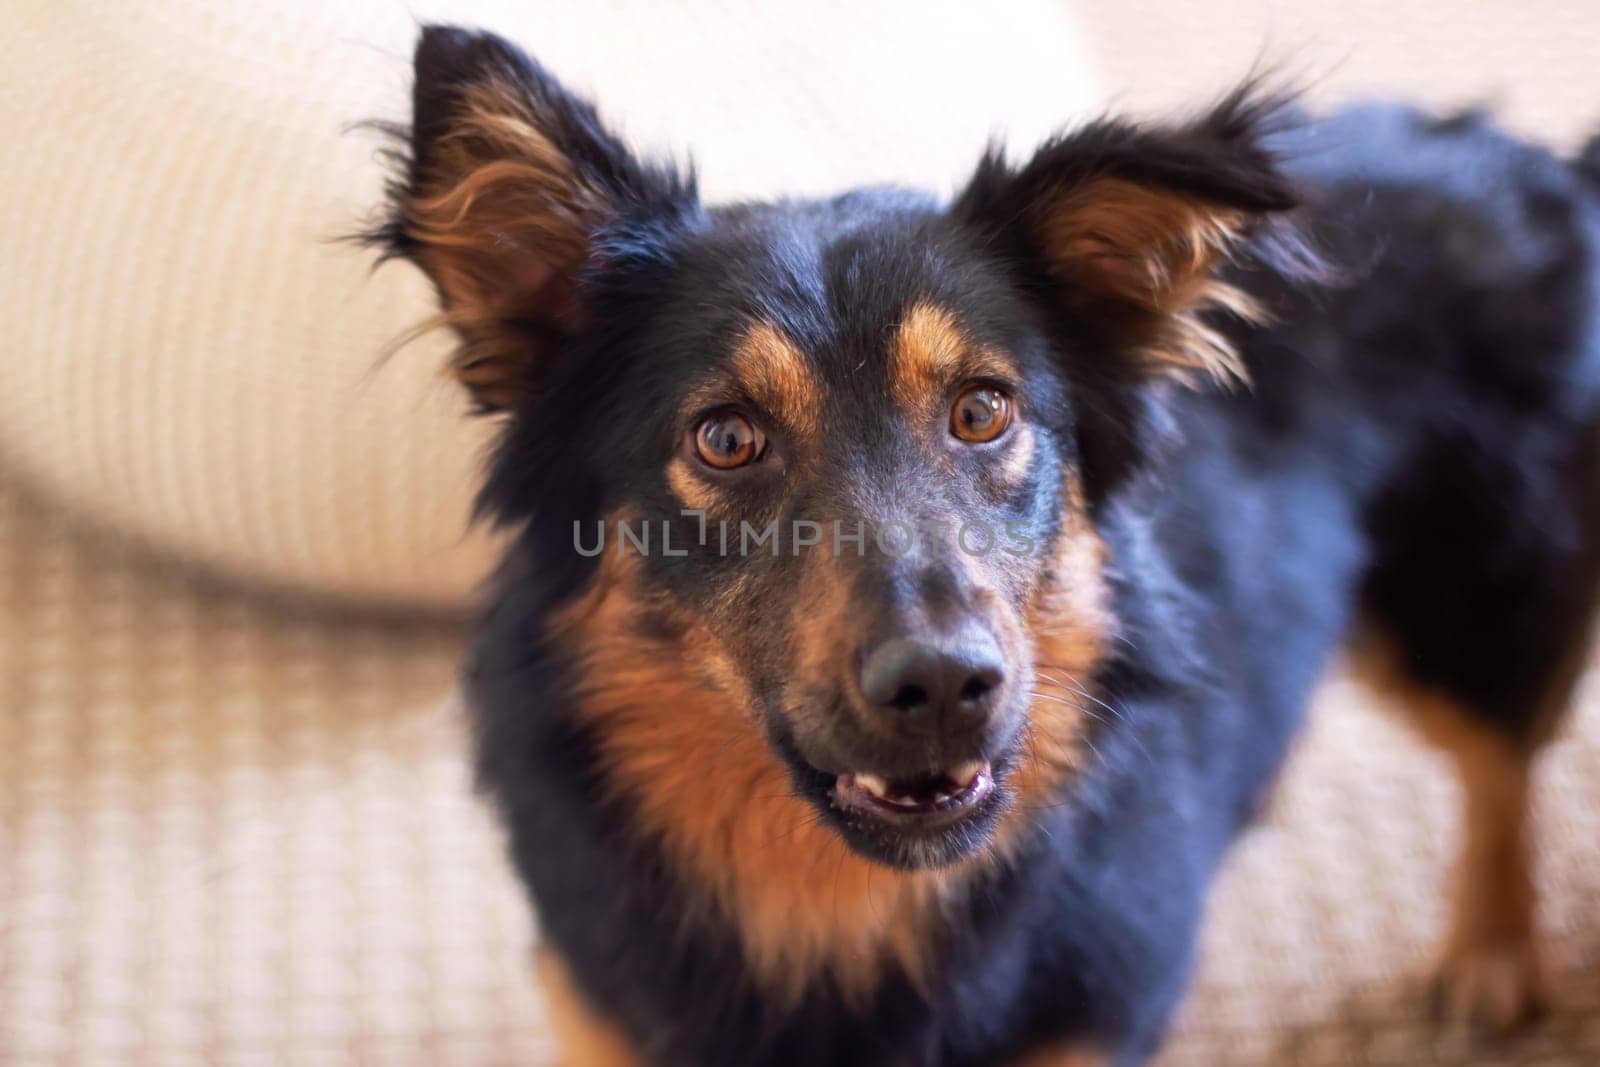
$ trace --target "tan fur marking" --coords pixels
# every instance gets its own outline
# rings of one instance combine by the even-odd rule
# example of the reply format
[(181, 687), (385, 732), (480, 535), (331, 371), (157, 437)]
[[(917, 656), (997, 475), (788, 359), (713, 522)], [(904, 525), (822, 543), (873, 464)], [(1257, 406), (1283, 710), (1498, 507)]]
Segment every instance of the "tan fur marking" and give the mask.
[(1440, 1006), (1449, 1016), (1503, 1032), (1513, 1029), (1535, 1012), (1542, 997), (1544, 978), (1533, 942), (1534, 893), (1527, 836), (1531, 752), (1492, 730), (1451, 698), (1410, 681), (1391, 649), (1369, 634), (1354, 649), (1354, 663), (1369, 682), (1396, 697), (1419, 732), (1453, 759), (1462, 791), (1463, 838), (1454, 874), (1450, 931), (1442, 947), (1436, 980)]
[(806, 357), (796, 344), (780, 330), (770, 324), (758, 323), (749, 329), (733, 355), (732, 368), (740, 383), (753, 400), (803, 436), (814, 437), (818, 434), (822, 390)]
[(672, 606), (644, 600), (631, 573), (638, 560), (607, 555), (594, 588), (558, 623), (582, 661), (581, 713), (594, 728), (607, 769), (607, 785), (636, 809), (641, 834), (663, 847), (698, 906), (734, 922), (755, 975), (779, 996), (795, 997), (820, 978), (830, 978), (849, 995), (866, 994), (892, 958), (915, 974), (932, 937), (928, 926), (952, 873), (904, 873), (883, 868), (857, 857), (832, 830), (821, 824), (810, 803), (792, 794), (786, 771), (772, 751), (726, 656), (711, 637), (688, 620), (676, 641), (655, 636), (639, 624), (647, 611), (670, 612)]
[(1009, 448), (1003, 453), (999, 465), (993, 471), (1002, 483), (1013, 486), (1021, 482), (1028, 474), (1033, 460), (1036, 443), (1035, 435), (1031, 427), (1024, 423), (1013, 426), (1009, 431), (1015, 437)]
[(1021, 809), (1058, 803), (1063, 788), (1084, 759), (1084, 720), (1098, 713), (1086, 688), (1116, 626), (1104, 577), (1107, 551), (1088, 519), (1080, 484), (1074, 475), (1068, 481), (1060, 544), (1027, 620), (1033, 637), (1036, 679), (1022, 759), (1013, 780)]
[(890, 379), (896, 402), (906, 412), (917, 412), (927, 407), (930, 397), (942, 397), (956, 378), (967, 342), (952, 313), (942, 307), (919, 302), (908, 310), (898, 328), (891, 350)]
[(1042, 227), (1046, 247), (1057, 273), (1075, 287), (1085, 300), (1118, 303), (1139, 320), (1139, 353), (1155, 367), (1179, 371), (1200, 370), (1223, 382), (1244, 378), (1244, 369), (1227, 338), (1203, 322), (1202, 313), (1219, 308), (1249, 321), (1262, 321), (1264, 310), (1246, 293), (1215, 278), (1213, 274), (1241, 240), (1245, 218), (1241, 213), (1216, 209), (1179, 195), (1111, 177), (1092, 180), (1051, 207)]
[(590, 233), (612, 209), (605, 193), (582, 180), (565, 155), (540, 126), (524, 98), (513, 88), (491, 81), (464, 90), (462, 107), (449, 132), (437, 140), (416, 194), (405, 206), (404, 230), (421, 245), (421, 255), (444, 295), (444, 313), (424, 326), (443, 325), (454, 329), (462, 340), (452, 360), (452, 372), (487, 407), (508, 407), (525, 392), (527, 341), (508, 326), (534, 294), (549, 305), (545, 312), (556, 319), (577, 313), (562, 282), (586, 258)]
[(1112, 1056), (1102, 1050), (1076, 1042), (1070, 1042), (1055, 1047), (1031, 1053), (1012, 1063), (1009, 1067), (1107, 1067), (1114, 1062)]
[(918, 302), (907, 310), (897, 328), (891, 347), (890, 382), (896, 402), (903, 411), (914, 416), (927, 411), (932, 404), (945, 402), (951, 388), (967, 379), (989, 375), (1003, 378), (1015, 370), (1002, 354), (973, 344), (961, 329), (955, 315), (947, 309), (927, 302)]
[(644, 1061), (618, 1027), (601, 1016), (576, 988), (565, 965), (553, 949), (540, 949), (537, 967), (559, 1053), (561, 1067), (643, 1067)]
[(839, 560), (828, 550), (809, 552), (804, 563), (805, 570), (797, 582), (801, 594), (796, 600), (789, 629), (794, 636), (794, 670), (802, 676), (827, 677), (833, 673), (836, 664), (848, 662), (855, 628), (850, 625), (851, 599)]
[[(1024, 759), (1014, 778), (1019, 802), (991, 853), (940, 871), (902, 872), (859, 858), (790, 786), (787, 770), (771, 749), (731, 660), (712, 636), (682, 612), (640, 590), (637, 578), (638, 557), (606, 553), (592, 587), (554, 623), (582, 664), (579, 712), (594, 729), (606, 768), (607, 787), (636, 810), (641, 835), (662, 845), (698, 908), (733, 921), (756, 977), (778, 995), (793, 998), (818, 979), (830, 979), (849, 996), (862, 996), (872, 989), (891, 960), (918, 982), (937, 943), (937, 917), (975, 869), (1005, 856), (1032, 808), (1053, 803), (1079, 759), (1082, 691), (1112, 627), (1102, 573), (1104, 550), (1083, 512), (1081, 495), (1072, 482), (1063, 539), (1051, 572), (1028, 620), (1041, 672)], [(835, 575), (814, 572), (803, 585), (817, 592), (797, 609), (806, 616), (796, 656), (805, 663), (836, 662), (828, 635), (850, 632), (841, 614), (850, 603)], [(812, 552), (809, 567), (830, 568), (832, 553)], [(663, 636), (662, 618), (674, 620), (675, 634)]]
[(671, 460), (666, 469), (667, 482), (676, 497), (688, 509), (710, 512), (721, 502), (713, 489), (690, 468), (689, 462), (680, 456)]

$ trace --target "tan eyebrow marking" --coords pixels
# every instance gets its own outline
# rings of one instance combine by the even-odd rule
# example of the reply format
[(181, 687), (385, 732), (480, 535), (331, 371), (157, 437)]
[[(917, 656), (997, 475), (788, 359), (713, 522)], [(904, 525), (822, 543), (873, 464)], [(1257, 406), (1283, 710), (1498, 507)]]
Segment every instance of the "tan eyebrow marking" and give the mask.
[(999, 353), (989, 348), (975, 346), (961, 329), (954, 314), (947, 309), (929, 302), (919, 302), (908, 309), (898, 327), (891, 347), (890, 382), (896, 401), (908, 415), (925, 411), (932, 401), (943, 399), (950, 387), (965, 379), (985, 376), (1006, 377), (1015, 374), (1015, 368)]
[(822, 400), (821, 387), (804, 353), (789, 337), (776, 327), (766, 323), (752, 325), (733, 354), (732, 367), (741, 387), (756, 402), (798, 433), (814, 438), (820, 431), (819, 414)]
[(966, 342), (951, 313), (945, 309), (928, 303), (918, 303), (909, 309), (898, 327), (893, 345), (890, 371), (891, 387), (898, 402), (908, 413), (923, 406), (930, 394), (943, 392), (956, 374)]

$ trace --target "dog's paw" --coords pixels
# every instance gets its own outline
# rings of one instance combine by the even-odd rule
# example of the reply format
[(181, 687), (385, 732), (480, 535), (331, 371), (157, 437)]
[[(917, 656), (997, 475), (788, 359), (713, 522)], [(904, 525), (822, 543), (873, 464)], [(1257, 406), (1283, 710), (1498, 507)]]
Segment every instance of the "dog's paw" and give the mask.
[(1540, 960), (1530, 941), (1512, 941), (1461, 945), (1450, 949), (1435, 971), (1432, 986), (1434, 1010), (1441, 1022), (1504, 1037), (1540, 1016), (1545, 1006), (1545, 988)]

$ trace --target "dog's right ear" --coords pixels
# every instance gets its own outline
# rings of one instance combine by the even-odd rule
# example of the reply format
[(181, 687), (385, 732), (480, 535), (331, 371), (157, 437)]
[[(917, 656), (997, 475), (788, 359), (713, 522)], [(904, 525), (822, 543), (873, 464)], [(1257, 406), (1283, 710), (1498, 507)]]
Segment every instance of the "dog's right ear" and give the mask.
[(639, 162), (601, 123), (592, 106), (570, 93), (522, 51), (495, 35), (444, 26), (426, 26), (416, 48), (413, 120), (409, 130), (397, 130), (406, 143), (389, 189), (388, 217), (368, 238), (387, 253), (414, 261), (435, 282), (443, 308), (442, 320), (460, 338), (451, 369), (483, 412), (513, 409), (528, 395), (541, 361), (585, 321), (584, 271), (597, 260), (599, 239), (620, 227), (684, 217), (696, 207), (692, 178)]
[(1132, 472), (1171, 428), (1157, 383), (1174, 380), (1196, 384), (1206, 376), (1228, 384), (1246, 376), (1233, 342), (1240, 330), (1219, 328), (1227, 318), (1260, 323), (1268, 311), (1222, 272), (1235, 264), (1267, 269), (1289, 281), (1320, 282), (1331, 276), (1290, 221), (1302, 192), (1278, 159), (1277, 141), (1297, 123), (1292, 98), (1249, 82), (1189, 122), (1149, 125), (1115, 119), (1095, 122), (1050, 140), (1018, 167), (993, 150), (952, 205), (953, 216), (972, 229), (1031, 297), (1060, 342), (1080, 390), (1079, 433), (1091, 496), (1102, 495)]

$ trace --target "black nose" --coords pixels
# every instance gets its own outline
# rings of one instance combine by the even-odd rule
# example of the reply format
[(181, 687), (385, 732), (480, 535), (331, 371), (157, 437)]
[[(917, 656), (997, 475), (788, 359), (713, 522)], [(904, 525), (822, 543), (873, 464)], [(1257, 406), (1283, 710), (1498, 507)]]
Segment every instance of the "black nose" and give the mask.
[(974, 729), (987, 723), (1005, 673), (999, 646), (986, 630), (968, 630), (956, 638), (940, 640), (899, 636), (881, 641), (863, 656), (860, 678), (861, 696), (895, 727), (929, 733), (948, 733)]

